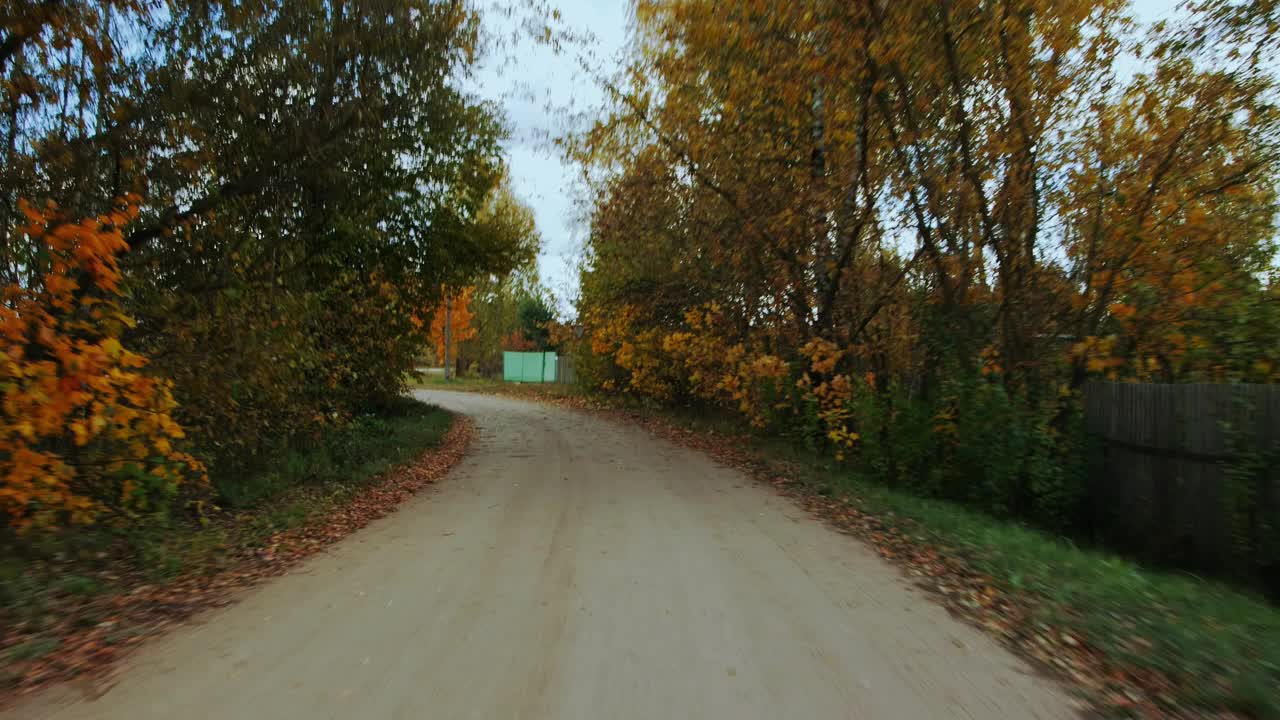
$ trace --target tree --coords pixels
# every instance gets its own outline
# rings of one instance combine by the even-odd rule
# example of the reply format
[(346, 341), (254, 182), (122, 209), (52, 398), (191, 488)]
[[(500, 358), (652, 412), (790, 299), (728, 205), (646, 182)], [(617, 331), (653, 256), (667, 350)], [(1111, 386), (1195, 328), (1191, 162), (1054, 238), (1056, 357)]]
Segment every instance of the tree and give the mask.
[[(191, 454), (207, 464), (216, 488), (235, 483), (273, 453), (396, 399), (431, 330), (421, 310), (439, 305), (443, 287), (465, 287), (481, 276), (506, 274), (537, 252), (528, 232), (510, 231), (517, 217), (494, 204), (503, 177), (501, 117), (461, 88), (481, 47), (478, 18), (468, 4), (422, 0), (310, 3), (271, 1), (249, 5), (187, 0), (75, 0), (52, 3), (19, 2), (0, 15), (0, 72), (6, 81), (0, 122), (5, 158), (0, 174), (0, 284), (11, 289), (3, 308), (33, 318), (32, 302), (50, 314), (49, 329), (75, 337), (69, 319), (90, 308), (115, 308), (131, 321), (92, 340), (118, 342), (133, 364), (129, 373), (165, 389), (164, 413), (183, 428)], [(30, 233), (22, 207), (55, 208), (68, 227), (112, 215), (126, 196), (135, 214), (101, 236), (120, 235), (107, 254), (77, 260), (119, 266), (118, 284), (111, 292), (81, 280), (90, 267), (76, 265), (64, 281), (76, 284), (70, 296), (43, 293), (49, 249), (42, 235)]]
[(478, 283), (471, 305), (475, 315), (473, 325), (477, 331), (475, 337), (459, 346), (459, 357), (465, 367), (474, 367), (481, 375), (494, 376), (502, 373), (504, 351), (534, 351), (538, 346), (525, 336), (519, 310), (528, 299), (544, 294), (539, 281), (536, 266), (533, 262), (505, 276), (484, 278)]
[[(1087, 369), (1083, 354), (1066, 354), (1060, 337), (1103, 337), (1133, 308), (1115, 298), (1120, 285), (1142, 289), (1144, 312), (1132, 317), (1123, 363), (1139, 375), (1150, 353), (1130, 346), (1180, 334), (1181, 319), (1237, 292), (1271, 259), (1276, 123), (1270, 76), (1258, 71), (1256, 50), (1239, 54), (1230, 71), (1206, 70), (1208, 56), (1228, 58), (1231, 48), (1265, 44), (1265, 20), (1222, 3), (1203, 3), (1182, 32), (1159, 32), (1143, 52), (1155, 70), (1126, 81), (1115, 62), (1134, 35), (1123, 1), (883, 2), (799, 2), (783, 6), (667, 0), (637, 4), (638, 50), (626, 72), (603, 81), (613, 98), (613, 114), (568, 145), (572, 154), (602, 172), (583, 282), (585, 311), (607, 318), (623, 307), (635, 308), (640, 326), (680, 327), (688, 310), (713, 302), (725, 311), (724, 341), (791, 357), (812, 339), (846, 348), (833, 371), (925, 372), (926, 378), (956, 366), (974, 370), (998, 355), (1001, 380), (1038, 396), (1067, 364)], [(911, 337), (914, 356), (883, 345)], [(1204, 288), (1193, 277), (1235, 279)], [(1205, 44), (1206, 27), (1215, 31), (1222, 45)]]
[(478, 333), (472, 322), (474, 315), (469, 306), (475, 291), (475, 287), (468, 287), (459, 291), (447, 294), (447, 298), (432, 312), (431, 331), (431, 340), (437, 361), (446, 366), (452, 361), (456, 361), (458, 357), (455, 349), (451, 357), (447, 352), (445, 330), (447, 321), (449, 328), (449, 336), (448, 341), (456, 346), (469, 340)]
[(555, 316), (553, 311), (544, 297), (539, 294), (528, 294), (520, 299), (518, 308), (520, 331), (522, 336), (532, 345), (532, 349), (539, 351), (546, 351), (551, 349), (549, 327)]
[(648, 0), (635, 4), (636, 44), (624, 69), (600, 79), (610, 98), (601, 120), (564, 144), (596, 191), (577, 311), (591, 352), (578, 363), (579, 376), (605, 390), (636, 393), (666, 403), (710, 403), (740, 410), (747, 420), (829, 447), (869, 470), (960, 499), (984, 498), (985, 508), (1065, 522), (1082, 491), (1076, 428), (1081, 384), (1091, 376), (1165, 381), (1275, 379), (1275, 344), (1261, 338), (1274, 316), (1275, 223), (1280, 133), (1274, 67), (1264, 60), (1276, 45), (1273, 2), (1195, 2), (1177, 22), (1139, 28), (1122, 0), (942, 0), (764, 3), (756, 1)]
[(133, 320), (121, 312), (118, 302), (121, 274), (115, 255), (124, 243), (122, 233), (137, 211), (126, 198), (111, 214), (76, 222), (53, 207), (37, 209), (23, 203), (20, 208), (27, 221), (16, 232), (42, 248), (31, 271), (32, 285), (6, 285), (0, 310), (0, 352), (6, 360), (0, 366), (0, 512), (9, 526), (24, 531), (93, 523), (102, 515), (116, 521), (133, 514), (163, 512), (182, 479), (203, 480), (203, 465), (177, 447), (185, 434), (170, 414), (175, 406), (168, 383), (143, 374), (148, 359), (126, 349), (119, 339)]
[(537, 274), (536, 251), (540, 243), (532, 211), (515, 196), (505, 175), (485, 205), (480, 216), (480, 225), (496, 236), (510, 237), (512, 242), (529, 250), (511, 272), (485, 274), (476, 279), (470, 306), (475, 315), (472, 323), (475, 333), (467, 340), (456, 345), (460, 367), (474, 368), (482, 374), (492, 376), (502, 372), (503, 350), (532, 350), (534, 345), (524, 340), (521, 333), (520, 309), (527, 298), (545, 295)]

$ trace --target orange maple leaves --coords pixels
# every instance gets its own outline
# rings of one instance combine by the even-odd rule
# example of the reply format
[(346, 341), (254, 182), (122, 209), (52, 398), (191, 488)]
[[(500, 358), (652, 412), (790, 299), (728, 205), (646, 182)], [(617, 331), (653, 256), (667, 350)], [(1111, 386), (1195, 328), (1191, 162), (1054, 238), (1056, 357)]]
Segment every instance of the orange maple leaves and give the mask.
[(171, 414), (176, 405), (167, 382), (142, 374), (146, 358), (125, 348), (119, 337), (132, 323), (114, 300), (121, 276), (117, 256), (128, 248), (121, 231), (137, 214), (137, 198), (127, 196), (108, 214), (76, 221), (66, 220), (55, 205), (40, 209), (22, 204), (27, 223), (17, 231), (40, 243), (43, 268), (30, 284), (4, 287), (0, 321), (0, 512), (19, 531), (68, 523), (89, 524), (104, 512), (137, 513), (152, 511), (171, 498), (184, 476), (203, 478), (203, 468), (194, 458), (174, 447), (184, 433)]

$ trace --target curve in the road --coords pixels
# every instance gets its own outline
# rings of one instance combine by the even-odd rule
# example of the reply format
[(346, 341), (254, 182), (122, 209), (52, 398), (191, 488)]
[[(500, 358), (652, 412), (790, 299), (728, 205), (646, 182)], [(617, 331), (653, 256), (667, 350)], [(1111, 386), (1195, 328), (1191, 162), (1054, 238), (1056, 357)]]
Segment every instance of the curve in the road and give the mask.
[(432, 392), (424, 398), (475, 418), (481, 432), (470, 456), (434, 491), (233, 605), (140, 650), (112, 690), (92, 701), (65, 687), (10, 709), (6, 717), (76, 719), (318, 718), (639, 719), (805, 719), (1066, 718), (1078, 715), (1071, 698), (977, 631), (952, 619), (861, 544), (811, 521), (786, 500), (696, 453), (665, 443), (637, 429), (557, 408), (474, 394)]

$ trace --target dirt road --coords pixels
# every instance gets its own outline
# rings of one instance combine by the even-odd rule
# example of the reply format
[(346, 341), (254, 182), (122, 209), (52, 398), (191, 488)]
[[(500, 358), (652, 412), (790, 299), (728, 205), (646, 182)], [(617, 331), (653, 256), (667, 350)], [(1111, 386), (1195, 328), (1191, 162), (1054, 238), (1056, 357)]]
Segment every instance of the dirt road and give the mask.
[(953, 620), (863, 546), (810, 520), (786, 500), (697, 454), (651, 438), (639, 430), (548, 407), (485, 396), (436, 392), (427, 399), (474, 416), (481, 432), (469, 458), (439, 488), (228, 608), (148, 645), (131, 660), (113, 689), (94, 701), (65, 687), (10, 710), (5, 717), (197, 720), (201, 718), (518, 719), (804, 719), (1075, 718), (1069, 697), (976, 631)]

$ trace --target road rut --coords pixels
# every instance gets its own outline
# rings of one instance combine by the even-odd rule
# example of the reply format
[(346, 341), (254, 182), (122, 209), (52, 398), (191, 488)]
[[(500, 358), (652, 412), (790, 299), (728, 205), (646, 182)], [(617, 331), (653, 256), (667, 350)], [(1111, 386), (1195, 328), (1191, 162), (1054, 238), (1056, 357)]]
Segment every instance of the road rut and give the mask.
[(429, 392), (423, 398), (474, 417), (480, 432), (471, 454), (441, 485), (290, 573), (246, 594), (242, 601), (152, 642), (134, 655), (111, 690), (93, 700), (71, 686), (55, 689), (9, 710), (3, 717), (74, 719), (319, 718), (642, 719), (805, 719), (1070, 718), (1079, 714), (1068, 695), (977, 631), (951, 618), (863, 545), (808, 518), (789, 501), (699, 454), (653, 438), (639, 429), (548, 406), (474, 394)]

